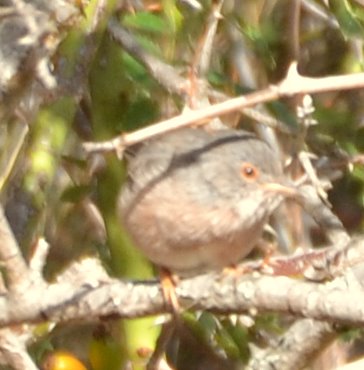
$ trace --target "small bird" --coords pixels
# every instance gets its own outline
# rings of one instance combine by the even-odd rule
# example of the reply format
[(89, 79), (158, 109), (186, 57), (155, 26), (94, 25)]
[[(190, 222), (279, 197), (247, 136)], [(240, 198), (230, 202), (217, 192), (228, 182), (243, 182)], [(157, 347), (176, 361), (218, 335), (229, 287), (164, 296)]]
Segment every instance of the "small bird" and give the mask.
[(296, 192), (284, 175), (277, 155), (267, 144), (248, 131), (228, 129), (211, 131), (200, 128), (184, 128), (153, 139), (143, 144), (129, 160), (128, 167), (128, 178), (120, 193), (118, 206), (123, 224), (137, 247), (156, 265), (183, 277), (223, 268), (236, 264), (249, 254), (261, 236), (265, 224), (268, 218), (285, 197), (293, 196)]

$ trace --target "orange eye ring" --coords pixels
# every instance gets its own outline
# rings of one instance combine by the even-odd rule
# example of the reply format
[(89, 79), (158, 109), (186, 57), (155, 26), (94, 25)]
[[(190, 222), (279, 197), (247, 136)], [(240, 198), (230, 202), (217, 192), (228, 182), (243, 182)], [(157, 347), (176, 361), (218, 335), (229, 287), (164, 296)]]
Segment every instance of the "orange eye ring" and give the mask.
[(257, 168), (257, 167), (250, 163), (246, 162), (245, 162), (241, 165), (241, 169), (240, 169), (242, 177), (246, 180), (252, 181), (256, 180), (259, 176), (259, 171)]

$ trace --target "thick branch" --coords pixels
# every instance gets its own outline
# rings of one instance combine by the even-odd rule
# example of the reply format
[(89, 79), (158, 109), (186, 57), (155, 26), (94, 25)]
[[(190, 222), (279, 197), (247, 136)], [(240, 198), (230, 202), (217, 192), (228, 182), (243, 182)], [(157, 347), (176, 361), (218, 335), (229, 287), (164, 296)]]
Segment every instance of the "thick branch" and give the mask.
[(278, 369), (282, 370), (301, 369), (308, 365), (312, 360), (322, 349), (326, 345), (335, 338), (336, 332), (333, 327), (333, 325), (326, 322), (309, 319), (303, 319), (294, 323), (274, 347), (262, 350), (255, 348), (249, 362), (246, 367), (246, 370), (273, 370)]
[[(238, 277), (215, 274), (204, 275), (181, 281), (176, 290), (177, 296), (181, 303), (191, 308), (225, 314), (247, 312), (252, 310), (284, 312), (320, 320), (332, 320), (340, 324), (364, 325), (364, 290), (350, 269), (346, 275), (325, 284), (312, 283), (281, 276), (262, 276), (255, 274)], [(131, 318), (168, 312), (163, 300), (160, 285), (156, 282), (141, 282), (121, 281), (110, 278), (105, 274), (96, 274), (98, 264), (96, 260), (86, 259), (72, 266), (68, 277), (46, 287), (36, 286), (18, 296), (14, 295), (8, 300), (5, 296), (0, 298), (0, 326), (25, 322), (37, 322), (48, 320), (56, 322), (74, 320), (91, 320), (101, 317), (126, 317)], [(354, 252), (350, 258), (357, 259), (364, 249), (364, 241), (355, 244), (355, 250), (361, 250), (360, 254)], [(87, 273), (85, 273), (84, 265), (89, 265)]]
[(3, 210), (0, 206), (0, 259), (3, 264), (5, 268), (7, 279), (9, 286), (10, 290), (15, 289), (22, 289), (27, 278), (28, 274), (28, 267), (25, 262), (19, 248), (14, 236), (6, 219)]

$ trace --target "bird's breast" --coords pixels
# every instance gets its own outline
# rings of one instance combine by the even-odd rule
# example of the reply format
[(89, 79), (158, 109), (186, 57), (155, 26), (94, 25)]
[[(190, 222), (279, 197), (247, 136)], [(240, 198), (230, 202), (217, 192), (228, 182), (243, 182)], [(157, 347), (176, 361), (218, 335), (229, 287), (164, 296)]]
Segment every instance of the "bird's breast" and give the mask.
[(153, 263), (168, 268), (181, 274), (197, 271), (202, 272), (208, 270), (221, 268), (238, 262), (251, 251), (261, 234), (265, 221), (264, 217), (251, 223), (242, 221), (241, 214), (237, 211), (235, 203), (222, 205), (218, 203), (208, 205), (195, 202), (186, 196), (186, 192), (180, 191), (176, 188), (172, 198), (163, 193), (163, 189), (151, 189), (143, 195), (139, 194), (137, 198), (132, 197), (129, 202), (122, 207), (122, 217), (125, 225), (136, 245)]

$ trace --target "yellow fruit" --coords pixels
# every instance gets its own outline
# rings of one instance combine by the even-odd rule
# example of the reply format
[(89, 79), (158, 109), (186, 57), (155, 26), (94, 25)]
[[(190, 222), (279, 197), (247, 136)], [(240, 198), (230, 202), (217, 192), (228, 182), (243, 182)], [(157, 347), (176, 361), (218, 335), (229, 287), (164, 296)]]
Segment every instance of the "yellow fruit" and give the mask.
[(64, 351), (56, 351), (49, 354), (42, 363), (42, 369), (45, 370), (87, 370), (86, 368), (72, 353)]

